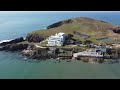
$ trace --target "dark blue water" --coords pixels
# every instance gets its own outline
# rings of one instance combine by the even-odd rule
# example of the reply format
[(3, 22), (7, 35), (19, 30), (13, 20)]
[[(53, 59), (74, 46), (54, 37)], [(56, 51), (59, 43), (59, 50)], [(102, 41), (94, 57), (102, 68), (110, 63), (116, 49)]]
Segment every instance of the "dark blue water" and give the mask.
[[(16, 53), (2, 52), (0, 52), (0, 78), (57, 78), (61, 79), (62, 78), (120, 78), (120, 72), (119, 67), (120, 69), (120, 64), (109, 65), (89, 64), (84, 63), (77, 61), (66, 63), (66, 61), (64, 61), (60, 63), (56, 62), (53, 60), (44, 61), (40, 62), (32, 62), (29, 60), (25, 60), (23, 57)], [(113, 24), (120, 25), (120, 12), (37, 12), (2, 12), (1, 10), (0, 15), (0, 40), (12, 39), (23, 36), (24, 37), (30, 32), (36, 30), (45, 28), (49, 25), (58, 21), (60, 21), (66, 19), (77, 17), (89, 17), (95, 19), (101, 20), (109, 22)]]

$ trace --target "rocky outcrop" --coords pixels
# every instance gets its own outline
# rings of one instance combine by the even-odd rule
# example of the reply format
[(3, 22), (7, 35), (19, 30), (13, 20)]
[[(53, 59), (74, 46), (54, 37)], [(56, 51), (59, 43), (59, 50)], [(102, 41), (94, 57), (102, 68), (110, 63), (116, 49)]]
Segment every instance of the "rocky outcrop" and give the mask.
[(48, 48), (44, 48), (43, 50), (42, 48), (40, 49), (28, 50), (24, 50), (20, 53), (24, 56), (26, 56), (31, 59), (35, 59), (42, 60), (54, 58), (57, 58), (57, 54), (53, 53), (49, 53), (48, 51), (50, 50)]
[(23, 37), (21, 37), (16, 39), (9, 41), (11, 42), (4, 42), (0, 44), (0, 46), (4, 46), (8, 44), (13, 44), (25, 41)]
[(116, 27), (111, 29), (114, 31), (112, 32), (120, 34), (120, 27)]
[(32, 42), (38, 43), (44, 40), (45, 39), (42, 35), (34, 34), (28, 34), (26, 38), (27, 41)]
[(47, 29), (48, 29), (60, 26), (64, 24), (66, 24), (74, 22), (74, 20), (73, 19), (69, 19), (67, 20), (61, 21), (53, 24), (47, 27)]
[(28, 46), (28, 44), (9, 44), (7, 45), (6, 45), (0, 48), (0, 51), (4, 51), (2, 50), (9, 51), (17, 51), (26, 49)]

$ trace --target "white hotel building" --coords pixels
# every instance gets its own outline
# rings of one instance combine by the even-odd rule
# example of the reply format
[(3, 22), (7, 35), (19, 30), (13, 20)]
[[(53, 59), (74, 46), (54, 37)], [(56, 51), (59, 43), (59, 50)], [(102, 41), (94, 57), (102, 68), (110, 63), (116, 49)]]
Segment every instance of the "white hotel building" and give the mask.
[(47, 46), (63, 46), (65, 39), (65, 33), (60, 32), (60, 33), (57, 34), (57, 32), (54, 36), (50, 36), (48, 39), (48, 43)]

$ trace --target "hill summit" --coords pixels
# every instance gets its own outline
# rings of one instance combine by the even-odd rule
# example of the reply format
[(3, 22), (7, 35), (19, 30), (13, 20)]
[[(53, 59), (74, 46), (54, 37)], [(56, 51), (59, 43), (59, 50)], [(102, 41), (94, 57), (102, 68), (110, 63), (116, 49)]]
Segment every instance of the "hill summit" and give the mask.
[[(75, 23), (91, 23), (98, 22), (98, 20), (93, 19), (85, 17), (81, 17), (79, 18), (74, 18), (61, 21), (58, 22), (48, 26), (47, 29), (48, 29), (61, 26), (61, 25)], [(100, 21), (106, 23), (108, 22)]]
[[(57, 22), (53, 24), (48, 26), (46, 30), (37, 30), (30, 33), (27, 35), (31, 35), (32, 34), (33, 36), (37, 34), (40, 35), (41, 35), (47, 38), (48, 37), (51, 35), (54, 35), (56, 33), (63, 32), (67, 34), (72, 34), (74, 39), (78, 39), (82, 41), (85, 41), (83, 40), (87, 39), (92, 41), (96, 43), (100, 42), (98, 40), (106, 38), (107, 39), (113, 40), (113, 41), (117, 39), (118, 41), (120, 37), (120, 26), (116, 25), (114, 25), (110, 23), (100, 20), (92, 19), (93, 18), (81, 17), (76, 17), (78, 18), (73, 18)], [(86, 36), (90, 36), (88, 37), (86, 38)]]

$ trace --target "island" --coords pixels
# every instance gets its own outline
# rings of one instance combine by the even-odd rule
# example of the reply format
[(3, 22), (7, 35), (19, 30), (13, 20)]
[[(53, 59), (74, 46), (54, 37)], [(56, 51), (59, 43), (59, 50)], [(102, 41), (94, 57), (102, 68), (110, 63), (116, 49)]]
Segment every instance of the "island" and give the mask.
[(21, 37), (14, 40), (0, 42), (0, 51), (3, 51), (20, 52), (20, 54), (26, 57), (31, 59), (44, 60), (54, 59), (57, 60), (71, 60), (69, 61), (75, 60), (79, 60), (84, 62), (97, 63), (103, 63), (108, 62), (108, 61), (112, 63), (115, 62), (119, 62), (120, 56), (120, 26), (109, 23), (101, 20), (97, 20), (85, 17), (78, 17), (76, 18), (72, 18), (67, 20), (61, 21), (58, 22), (48, 26), (47, 28), (42, 30), (38, 30), (28, 33), (28, 36), (27, 34), (26, 38)]

